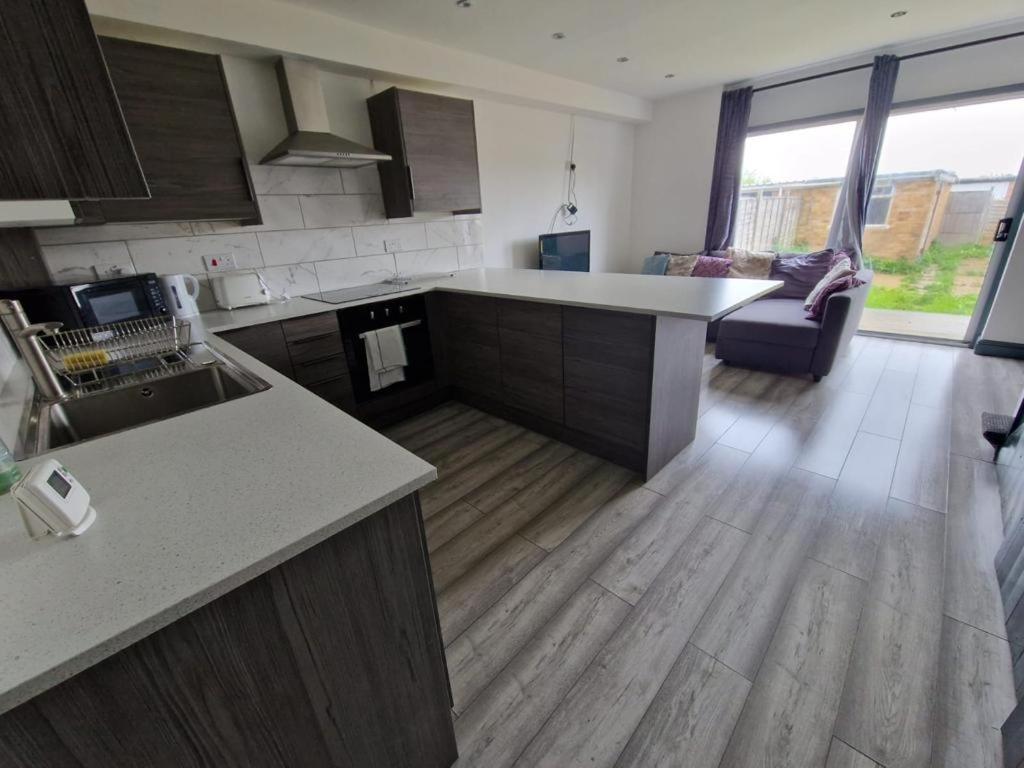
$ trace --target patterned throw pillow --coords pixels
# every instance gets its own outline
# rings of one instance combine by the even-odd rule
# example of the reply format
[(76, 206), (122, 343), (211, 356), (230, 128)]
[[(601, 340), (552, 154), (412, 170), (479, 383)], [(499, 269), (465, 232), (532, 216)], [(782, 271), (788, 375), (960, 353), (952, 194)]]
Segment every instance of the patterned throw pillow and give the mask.
[(823, 317), (828, 298), (834, 294), (843, 291), (863, 285), (864, 281), (860, 279), (854, 274), (850, 274), (842, 277), (838, 278), (830, 283), (821, 291), (817, 295), (814, 301), (806, 315), (806, 319), (820, 321)]
[(732, 259), (732, 265), (729, 271), (728, 278), (765, 279), (769, 277), (776, 254), (772, 252), (757, 252), (739, 248), (730, 247), (726, 253), (726, 258)]
[(696, 277), (723, 278), (728, 276), (732, 264), (732, 260), (728, 258), (723, 258), (701, 255), (697, 259), (692, 271), (691, 276)]
[(810, 310), (817, 296), (831, 283), (843, 277), (855, 274), (855, 270), (853, 270), (849, 258), (845, 258), (837, 260), (829, 271), (817, 284), (808, 295), (803, 306), (805, 310)]
[(665, 274), (675, 276), (690, 276), (700, 254), (680, 254), (670, 253)]

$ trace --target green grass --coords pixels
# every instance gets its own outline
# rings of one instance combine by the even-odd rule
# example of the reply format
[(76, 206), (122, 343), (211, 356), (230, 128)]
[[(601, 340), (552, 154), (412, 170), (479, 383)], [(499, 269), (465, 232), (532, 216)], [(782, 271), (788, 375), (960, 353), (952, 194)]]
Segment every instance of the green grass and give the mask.
[[(949, 247), (934, 243), (918, 260), (905, 260), (872, 259), (868, 254), (865, 260), (877, 274), (900, 275), (902, 279), (899, 287), (888, 287), (874, 286), (868, 297), (867, 306), (871, 308), (963, 315), (971, 315), (978, 298), (977, 294), (963, 295), (954, 295), (952, 291), (954, 282), (963, 261), (972, 259), (987, 258), (990, 252), (990, 246), (975, 244)], [(919, 290), (922, 279), (928, 272), (932, 273), (932, 283)], [(964, 270), (965, 275), (974, 274)]]

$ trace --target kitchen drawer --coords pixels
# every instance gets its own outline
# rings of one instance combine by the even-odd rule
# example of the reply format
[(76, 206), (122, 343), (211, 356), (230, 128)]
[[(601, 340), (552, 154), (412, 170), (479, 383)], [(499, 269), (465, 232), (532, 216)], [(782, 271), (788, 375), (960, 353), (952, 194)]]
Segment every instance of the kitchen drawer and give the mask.
[(345, 376), (310, 385), (306, 388), (314, 394), (348, 412), (353, 412), (356, 408), (351, 380), (349, 376)]
[(502, 300), (499, 304), (499, 326), (503, 331), (507, 329), (560, 340), (562, 336), (562, 306), (535, 302), (508, 300)]
[(649, 372), (645, 369), (639, 370), (606, 364), (572, 356), (567, 351), (564, 358), (564, 376), (565, 386), (582, 391), (646, 405), (650, 395)]
[(329, 334), (340, 334), (337, 312), (328, 312), (320, 314), (286, 320), (281, 323), (285, 338), (290, 342), (300, 341)]
[(468, 324), (496, 327), (498, 320), (498, 304), (496, 300), (488, 297), (451, 293), (445, 293), (449, 321), (457, 325)]
[(643, 371), (649, 366), (653, 344), (653, 318), (648, 316), (599, 310), (565, 307), (563, 315), (565, 355)]
[(645, 404), (632, 402), (566, 387), (565, 392), (565, 426), (598, 438), (609, 440), (634, 449), (644, 450), (647, 438), (647, 409)]
[(349, 376), (348, 367), (344, 355), (302, 363), (294, 364), (294, 377), (297, 382), (304, 385), (322, 382), (342, 376)]
[(316, 336), (298, 341), (290, 341), (288, 347), (293, 365), (298, 365), (345, 353), (344, 348), (339, 331), (326, 335)]

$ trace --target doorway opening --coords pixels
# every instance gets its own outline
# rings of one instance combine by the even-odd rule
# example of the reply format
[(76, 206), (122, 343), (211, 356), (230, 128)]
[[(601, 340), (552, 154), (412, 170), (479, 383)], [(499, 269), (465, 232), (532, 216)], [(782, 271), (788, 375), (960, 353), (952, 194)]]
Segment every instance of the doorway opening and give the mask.
[(1001, 218), (1006, 218), (1024, 157), (1024, 97), (893, 112), (888, 121), (878, 169), (868, 210), (864, 240), (865, 265), (876, 272), (860, 327), (861, 331), (962, 342), (970, 341), (991, 280), (985, 278), (993, 267), (993, 235)]

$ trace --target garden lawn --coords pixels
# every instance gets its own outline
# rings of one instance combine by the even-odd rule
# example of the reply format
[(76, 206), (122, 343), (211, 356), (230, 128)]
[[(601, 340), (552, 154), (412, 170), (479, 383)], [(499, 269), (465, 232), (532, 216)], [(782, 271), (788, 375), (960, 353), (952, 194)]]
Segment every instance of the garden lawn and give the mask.
[(973, 311), (979, 294), (953, 290), (957, 276), (973, 276), (979, 262), (986, 263), (991, 250), (990, 245), (972, 244), (948, 247), (934, 242), (918, 260), (903, 260), (872, 259), (868, 254), (865, 262), (879, 275), (898, 275), (901, 279), (897, 287), (873, 286), (867, 300), (866, 307), (873, 308), (964, 315), (970, 315)]

